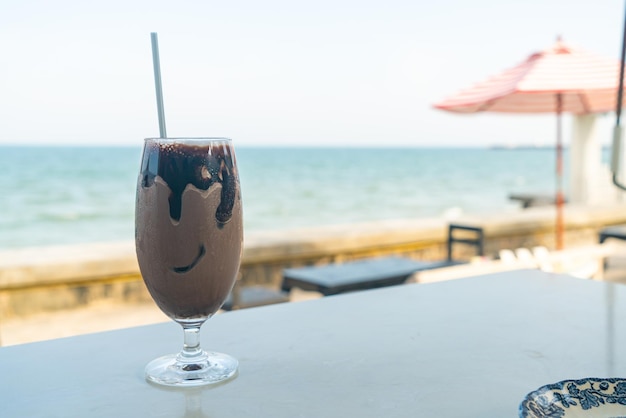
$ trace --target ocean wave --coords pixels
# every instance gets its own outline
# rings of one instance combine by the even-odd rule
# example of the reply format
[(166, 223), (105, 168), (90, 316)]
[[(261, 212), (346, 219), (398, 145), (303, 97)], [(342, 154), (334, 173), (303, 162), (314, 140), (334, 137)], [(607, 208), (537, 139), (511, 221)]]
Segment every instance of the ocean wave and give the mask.
[[(554, 190), (554, 161), (552, 153), (533, 150), (502, 152), (485, 149), (403, 149), (241, 148), (236, 150), (241, 176), (244, 222), (246, 230), (284, 229), (294, 227), (382, 220), (397, 218), (441, 217), (448, 219), (477, 212), (511, 210), (515, 205), (507, 197), (513, 192)], [(42, 154), (36, 171), (45, 175), (33, 176), (31, 168), (32, 149), (16, 147), (9, 152), (0, 153), (0, 164), (9, 176), (7, 197), (0, 226), (0, 248), (48, 244), (52, 240), (59, 244), (104, 239), (133, 239), (135, 181), (139, 167), (138, 150), (134, 148), (105, 148), (55, 147)]]

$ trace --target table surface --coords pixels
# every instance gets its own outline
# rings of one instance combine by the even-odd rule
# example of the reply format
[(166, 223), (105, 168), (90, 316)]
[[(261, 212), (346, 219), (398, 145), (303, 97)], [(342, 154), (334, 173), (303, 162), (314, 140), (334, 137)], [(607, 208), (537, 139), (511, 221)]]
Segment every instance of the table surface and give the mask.
[(467, 417), (516, 417), (519, 403), (527, 393), (543, 385), (571, 378), (596, 377), (626, 377), (626, 285), (588, 281), (531, 270), (522, 270), (432, 284), (411, 284), (293, 303), (229, 312), (212, 318), (204, 325), (203, 347), (232, 354), (240, 360), (239, 374), (233, 381), (211, 388), (186, 390), (164, 389), (145, 383), (142, 367), (154, 357), (178, 350), (183, 334), (175, 323), (154, 325), (4, 348), (0, 348), (0, 417)]

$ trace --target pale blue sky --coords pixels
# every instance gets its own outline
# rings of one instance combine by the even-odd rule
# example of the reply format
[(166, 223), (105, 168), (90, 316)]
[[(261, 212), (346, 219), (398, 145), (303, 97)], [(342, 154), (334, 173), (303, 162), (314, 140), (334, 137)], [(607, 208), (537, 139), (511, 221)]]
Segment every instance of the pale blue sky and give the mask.
[(532, 143), (551, 144), (554, 139), (554, 116), (455, 115), (432, 109), (432, 104), (457, 90), (522, 61), (529, 54), (552, 45), (558, 34), (573, 45), (619, 59), (624, 6), (623, 1), (543, 0), (518, 1), (474, 0), (315, 0), (141, 1), (125, 0), (88, 1), (68, 0), (0, 0), (0, 143), (141, 144), (142, 138), (158, 135), (149, 32), (156, 31), (159, 37), (168, 136), (229, 136), (238, 144), (405, 145), (436, 146)]

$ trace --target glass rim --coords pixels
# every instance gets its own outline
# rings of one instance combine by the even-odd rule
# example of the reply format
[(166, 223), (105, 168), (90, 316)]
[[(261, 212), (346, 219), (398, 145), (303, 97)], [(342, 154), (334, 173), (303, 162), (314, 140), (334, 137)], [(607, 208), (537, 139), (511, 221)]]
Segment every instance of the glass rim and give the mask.
[(151, 142), (166, 143), (203, 143), (221, 141), (232, 143), (232, 139), (225, 137), (169, 137), (165, 138), (155, 137), (150, 138), (145, 138), (143, 142), (153, 141)]

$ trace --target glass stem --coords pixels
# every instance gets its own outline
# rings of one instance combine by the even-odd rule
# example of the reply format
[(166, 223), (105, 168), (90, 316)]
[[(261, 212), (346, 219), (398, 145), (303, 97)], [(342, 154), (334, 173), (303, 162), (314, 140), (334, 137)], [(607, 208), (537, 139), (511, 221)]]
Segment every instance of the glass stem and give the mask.
[(181, 323), (184, 333), (184, 342), (182, 351), (178, 354), (178, 360), (185, 363), (192, 363), (206, 361), (207, 357), (205, 351), (204, 353), (200, 346), (200, 328), (204, 321), (199, 322)]

